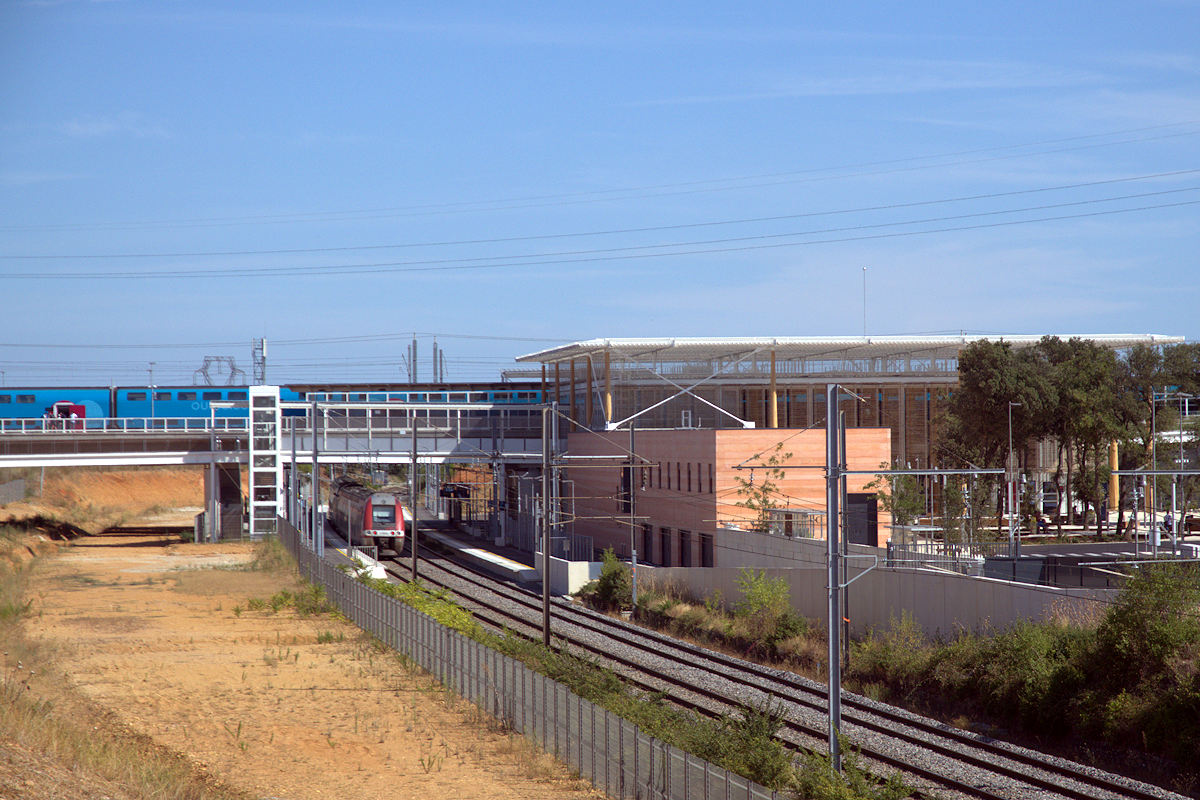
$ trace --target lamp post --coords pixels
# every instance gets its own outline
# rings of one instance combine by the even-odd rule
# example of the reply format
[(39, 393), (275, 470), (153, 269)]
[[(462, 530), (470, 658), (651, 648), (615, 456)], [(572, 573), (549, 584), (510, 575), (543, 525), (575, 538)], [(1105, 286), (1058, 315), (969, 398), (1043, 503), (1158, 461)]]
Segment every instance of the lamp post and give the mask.
[(1007, 409), (1008, 417), (1008, 460), (1006, 473), (1007, 483), (1006, 503), (1008, 514), (1009, 542), (1009, 556), (1014, 557), (1019, 553), (1016, 546), (1015, 515), (1016, 496), (1014, 473), (1012, 464), (1013, 460), (1012, 413), (1013, 407), (1021, 407), (1021, 402), (1009, 401)]
[[(1156, 442), (1156, 407), (1159, 399), (1156, 392), (1152, 389), (1152, 428), (1150, 445), (1151, 451), (1151, 468), (1157, 471)], [(1156, 528), (1156, 521), (1157, 499), (1156, 495), (1157, 483), (1157, 476), (1152, 476), (1152, 485), (1151, 525), (1152, 529)], [(1174, 483), (1172, 489), (1173, 496), (1172, 505), (1174, 508)], [(1136, 529), (1135, 531), (1135, 543), (1136, 541)], [(1136, 494), (1134, 503), (1136, 503)]]
[[(1172, 539), (1172, 550), (1176, 550), (1177, 534), (1182, 528), (1180, 514), (1177, 508), (1176, 492), (1180, 476), (1176, 475), (1173, 479), (1172, 488), (1172, 512), (1174, 523), (1171, 533)], [(1183, 450), (1184, 436), (1183, 422), (1184, 410), (1184, 400), (1193, 398), (1192, 394), (1179, 393), (1175, 394), (1179, 401), (1179, 471), (1184, 469), (1184, 454)]]
[(151, 361), (148, 368), (148, 390), (150, 395), (151, 411), (151, 418), (155, 417), (155, 388), (153, 378), (153, 374), (155, 362)]
[[(1179, 416), (1179, 448), (1178, 469), (1182, 471), (1184, 460), (1183, 446), (1184, 438), (1183, 420), (1184, 414), (1184, 401), (1193, 399), (1194, 395), (1181, 392), (1170, 394), (1165, 389), (1161, 395), (1156, 392), (1152, 393), (1151, 463), (1153, 469), (1157, 469), (1156, 448), (1157, 439), (1156, 424), (1156, 408), (1158, 402), (1174, 399), (1178, 402)], [(1173, 521), (1170, 532), (1172, 551), (1176, 551), (1178, 534), (1182, 529), (1177, 502), (1177, 491), (1179, 474), (1172, 477), (1172, 490), (1171, 513)], [(1153, 532), (1153, 540), (1156, 552), (1159, 539), (1159, 533), (1156, 522), (1156, 513), (1157, 509), (1156, 496), (1151, 508), (1151, 528)]]

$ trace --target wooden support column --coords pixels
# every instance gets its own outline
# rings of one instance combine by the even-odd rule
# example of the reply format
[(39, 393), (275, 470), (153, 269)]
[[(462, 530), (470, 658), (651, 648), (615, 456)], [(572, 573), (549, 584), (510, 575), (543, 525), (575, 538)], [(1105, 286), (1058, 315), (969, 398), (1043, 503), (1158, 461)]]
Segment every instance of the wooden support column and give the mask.
[(931, 405), (932, 401), (932, 393), (928, 384), (925, 387), (923, 408), (924, 410), (924, 420), (923, 424), (924, 432), (924, 450), (926, 463), (929, 467), (933, 467), (932, 456), (931, 427), (932, 413)]
[(592, 425), (593, 413), (593, 362), (591, 356), (586, 356), (586, 379), (585, 410), (585, 416), (584, 427), (590, 429)]
[(779, 428), (778, 401), (778, 395), (776, 379), (776, 353), (772, 349), (770, 357), (770, 383), (768, 403), (768, 427), (773, 428)]
[(554, 382), (555, 386), (554, 399), (556, 403), (561, 403), (561, 387), (560, 366), (560, 362), (555, 362), (554, 369)]
[(611, 368), (610, 351), (606, 349), (604, 355), (604, 395), (603, 399), (604, 403), (604, 420), (606, 424), (612, 421), (613, 415), (612, 389), (611, 380)]
[(548, 398), (547, 370), (544, 362), (541, 366), (541, 395), (544, 401)]

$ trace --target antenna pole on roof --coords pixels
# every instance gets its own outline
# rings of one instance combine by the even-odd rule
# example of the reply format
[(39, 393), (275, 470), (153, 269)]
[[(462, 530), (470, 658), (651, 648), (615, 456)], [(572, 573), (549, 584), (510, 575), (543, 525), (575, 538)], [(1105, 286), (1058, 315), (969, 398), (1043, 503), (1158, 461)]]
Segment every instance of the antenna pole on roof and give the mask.
[(867, 266), (862, 266), (863, 288), (863, 333), (864, 339), (867, 335)]

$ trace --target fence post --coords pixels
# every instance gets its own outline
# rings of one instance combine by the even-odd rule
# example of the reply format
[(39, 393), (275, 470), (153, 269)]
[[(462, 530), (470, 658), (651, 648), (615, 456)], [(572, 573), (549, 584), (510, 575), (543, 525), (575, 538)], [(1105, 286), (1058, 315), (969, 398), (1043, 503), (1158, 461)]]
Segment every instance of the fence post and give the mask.
[(639, 729), (635, 726), (633, 730), (633, 776), (634, 796), (637, 797), (638, 781), (640, 780), (638, 767), (639, 765)]
[(618, 749), (619, 753), (618, 764), (618, 785), (619, 797), (624, 800), (625, 794), (625, 765), (624, 742), (624, 732), (625, 724), (623, 719), (618, 718)]
[(610, 765), (608, 755), (608, 749), (607, 745), (610, 737), (609, 728), (609, 721), (610, 715), (607, 709), (604, 710), (604, 739), (605, 741), (604, 754), (605, 794), (611, 794), (609, 781)]

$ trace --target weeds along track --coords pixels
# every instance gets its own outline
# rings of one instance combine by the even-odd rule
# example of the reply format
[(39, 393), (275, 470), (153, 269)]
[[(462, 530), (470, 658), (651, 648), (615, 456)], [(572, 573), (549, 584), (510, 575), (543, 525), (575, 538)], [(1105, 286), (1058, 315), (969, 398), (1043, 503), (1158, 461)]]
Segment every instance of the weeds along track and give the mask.
[[(859, 751), (865, 766), (879, 773), (898, 771), (930, 796), (985, 798), (997, 800), (1071, 798), (1075, 800), (1145, 800), (1184, 797), (1171, 791), (960, 729), (844, 691), (842, 699), (842, 732), (849, 745)], [(557, 598), (552, 599), (553, 634), (571, 651), (595, 659), (646, 692), (660, 692), (675, 704), (711, 715), (731, 712), (742, 706), (777, 705), (785, 720), (778, 737), (794, 748), (824, 752), (828, 735), (826, 686), (797, 675), (710, 650), (620, 621)], [(483, 624), (497, 631), (507, 630), (537, 639), (541, 634), (542, 606), (541, 596), (452, 560), (444, 552), (424, 551), (419, 570), (422, 582), (447, 590)], [(389, 569), (397, 579), (408, 580), (408, 569)]]

